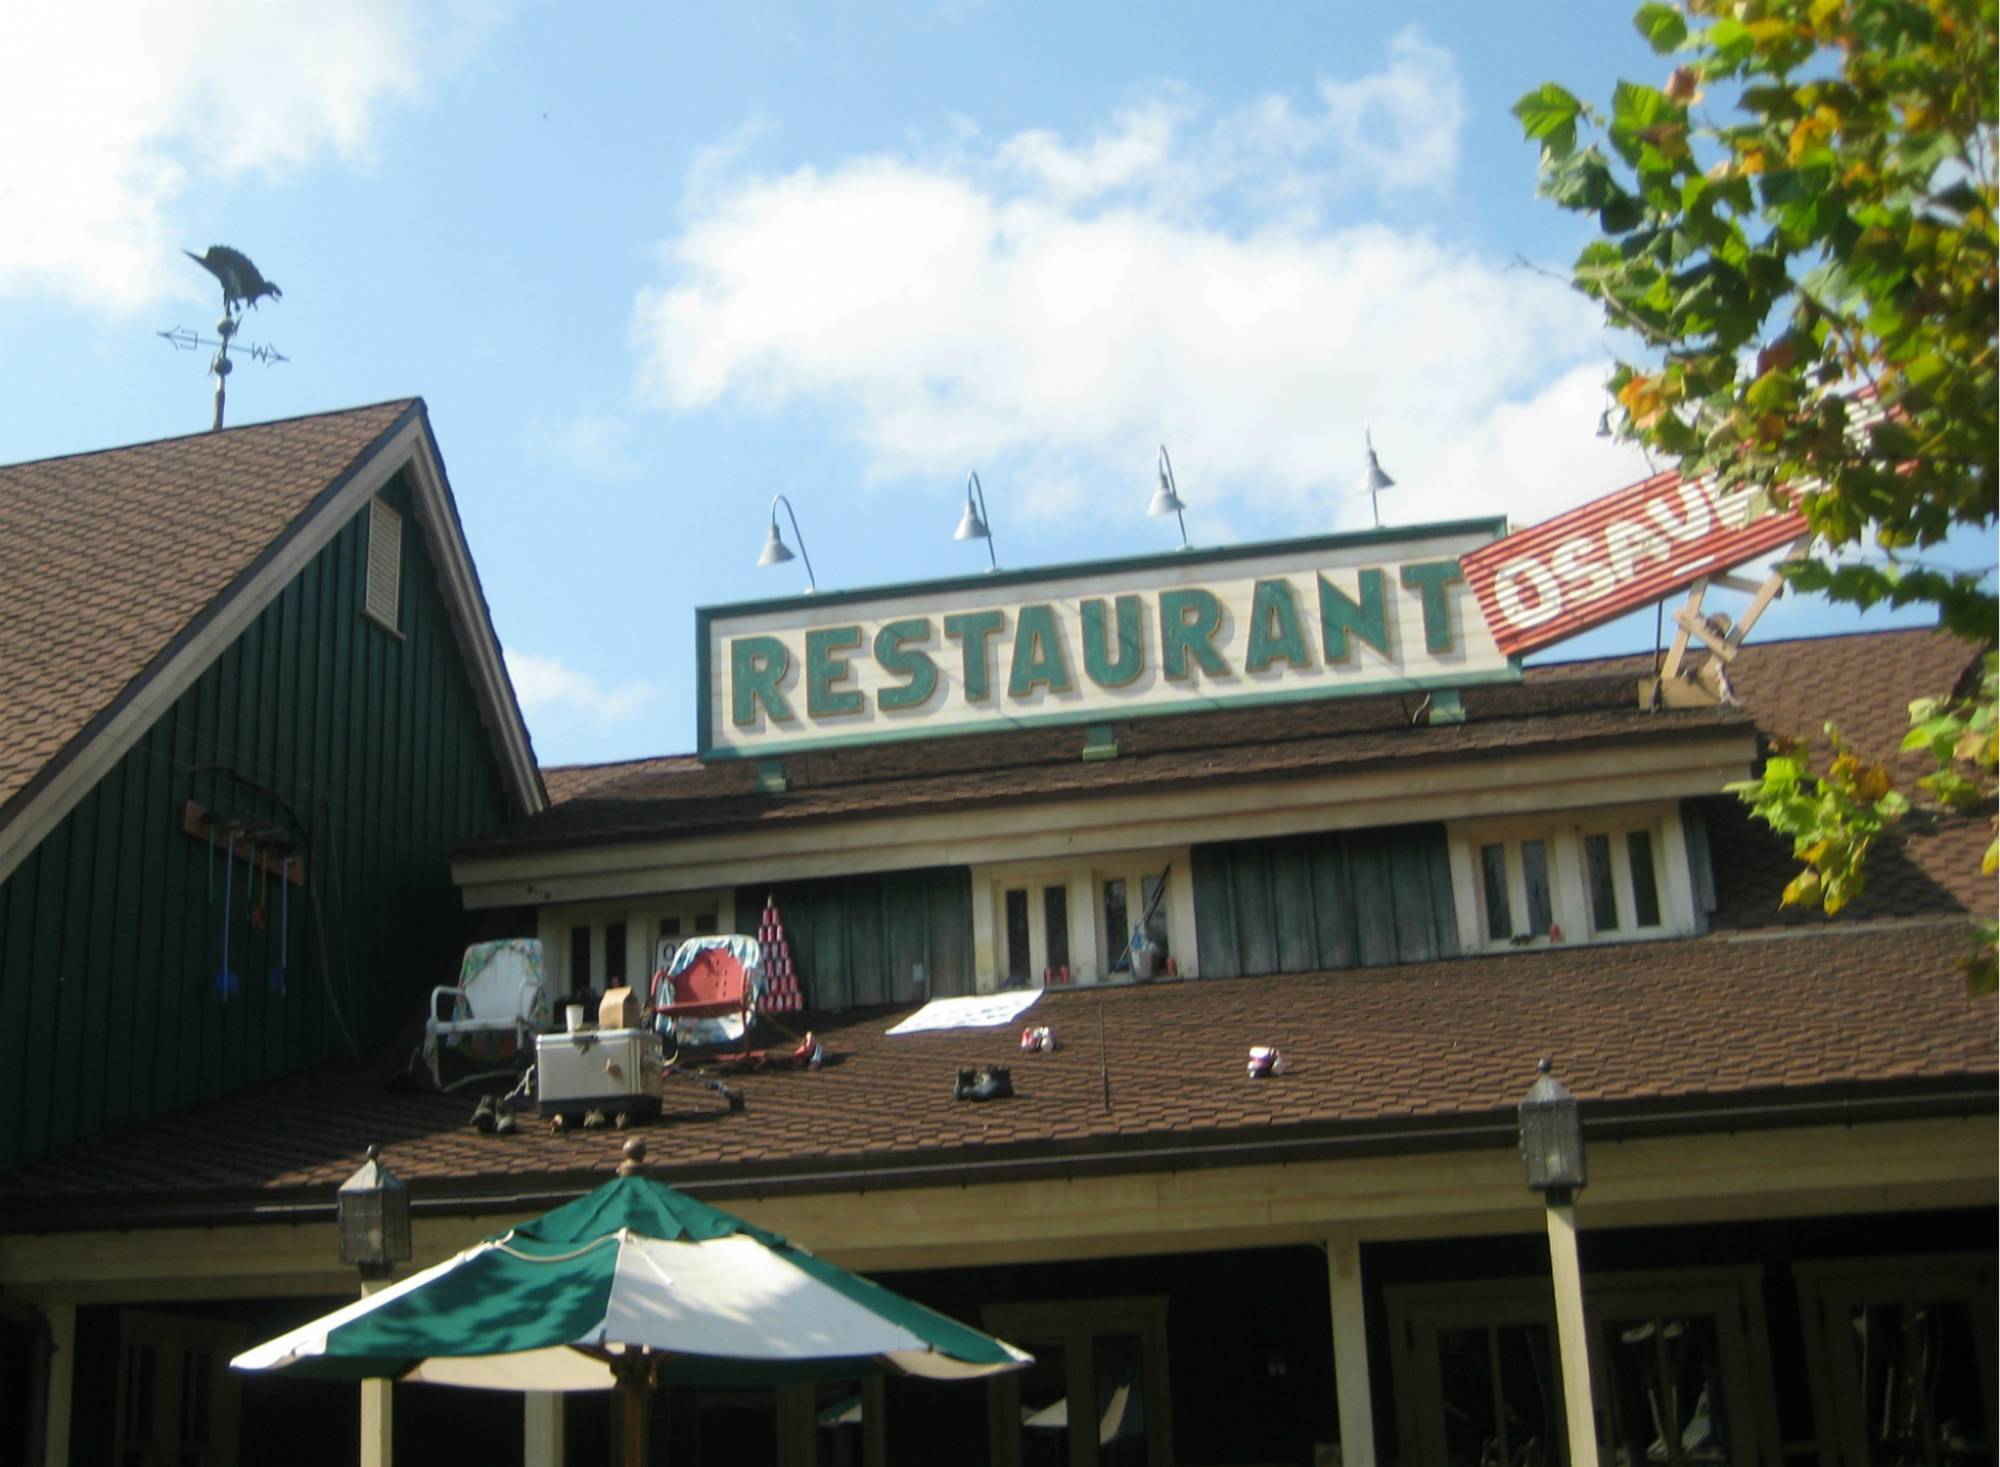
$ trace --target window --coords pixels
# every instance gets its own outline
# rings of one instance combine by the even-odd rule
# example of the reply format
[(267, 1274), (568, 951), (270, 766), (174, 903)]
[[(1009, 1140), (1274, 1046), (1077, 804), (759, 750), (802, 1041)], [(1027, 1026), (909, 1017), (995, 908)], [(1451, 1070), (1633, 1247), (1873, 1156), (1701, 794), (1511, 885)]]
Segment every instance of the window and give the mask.
[(228, 1361), (242, 1346), (242, 1331), (236, 1326), (189, 1317), (127, 1310), (120, 1313), (114, 1460), (122, 1467), (233, 1467), (237, 1456), (238, 1379), (228, 1368)]
[[(1027, 1369), (994, 1377), (988, 1384), (989, 1426), (993, 1467), (1023, 1467), (1024, 1463), (1066, 1464), (1071, 1467), (1164, 1467), (1173, 1460), (1166, 1349), (1166, 1298), (1143, 1297), (987, 1307), (983, 1321), (985, 1329), (1029, 1351), (1036, 1359)], [(1090, 1402), (1089, 1413), (1072, 1412), (1070, 1402)]]
[(1990, 1254), (1800, 1262), (1794, 1265), (1808, 1354), (1808, 1372), (1823, 1443), (1838, 1446), (1842, 1461), (1876, 1467), (1940, 1463), (1993, 1463), (1996, 1413), (1995, 1296), (1993, 1260)]
[(1481, 843), (1479, 852), (1485, 937), (1488, 943), (1549, 936), (1554, 927), (1548, 846), (1546, 839), (1532, 838), (1513, 841)]
[[(1779, 1445), (1774, 1389), (1764, 1351), (1760, 1271), (1753, 1267), (1597, 1275), (1585, 1299), (1601, 1461), (1681, 1467), (1750, 1467), (1777, 1460)], [(1557, 1467), (1568, 1458), (1558, 1345), (1548, 1281), (1544, 1279), (1394, 1286), (1385, 1291), (1396, 1349), (1395, 1384), (1400, 1429), (1416, 1460), (1451, 1464), (1518, 1463)]]
[[(1066, 864), (1042, 861), (972, 869), (974, 927), (982, 956), (976, 982), (980, 992), (1024, 984), (1091, 984), (1132, 979), (1129, 947), (1135, 926), (1143, 926), (1149, 947), (1150, 976), (1163, 976), (1171, 953), (1194, 953), (1189, 855), (1185, 848), (1177, 851), (1149, 851)], [(1175, 964), (1176, 975), (1194, 976), (1183, 958)]]
[(364, 606), (367, 615), (392, 631), (399, 630), (402, 516), (378, 497), (371, 502), (368, 536), (366, 592)]
[(656, 969), (666, 966), (686, 938), (737, 929), (728, 925), (737, 920), (731, 893), (710, 891), (657, 897), (631, 904), (576, 906), (552, 911), (540, 934), (550, 955), (551, 970), (562, 974), (572, 994), (602, 992), (613, 986), (643, 984)]
[(1450, 829), (1454, 896), (1458, 907), (1461, 947), (1470, 952), (1545, 944), (1624, 940), (1694, 932), (1696, 925), (1684, 832), (1676, 809), (1586, 812), (1577, 818), (1468, 822)]

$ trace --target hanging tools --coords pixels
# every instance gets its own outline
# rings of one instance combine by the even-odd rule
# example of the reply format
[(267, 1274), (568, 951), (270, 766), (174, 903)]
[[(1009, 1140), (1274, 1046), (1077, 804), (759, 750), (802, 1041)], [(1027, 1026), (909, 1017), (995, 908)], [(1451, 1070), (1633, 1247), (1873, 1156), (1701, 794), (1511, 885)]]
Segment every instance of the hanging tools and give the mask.
[(228, 835), (225, 863), (221, 966), (216, 978), (216, 986), (219, 997), (225, 1002), (241, 990), (239, 980), (229, 967), (229, 947), (232, 910), (234, 856), (236, 833), (232, 827)]
[(285, 992), (288, 945), (289, 873), (292, 858), (288, 855), (282, 859), (280, 874), (280, 925), (278, 959), (267, 980), (268, 990), (274, 994), (282, 997)]

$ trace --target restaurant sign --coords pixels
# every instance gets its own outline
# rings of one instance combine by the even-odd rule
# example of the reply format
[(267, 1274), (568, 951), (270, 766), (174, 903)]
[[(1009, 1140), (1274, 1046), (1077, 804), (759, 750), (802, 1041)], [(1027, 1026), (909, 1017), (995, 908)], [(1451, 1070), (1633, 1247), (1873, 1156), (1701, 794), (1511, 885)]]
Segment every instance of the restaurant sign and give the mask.
[(1461, 570), (1460, 557), (1497, 539), (1505, 524), (1489, 519), (1139, 558), (697, 609), (698, 747), (704, 758), (746, 757), (893, 739), (996, 731), (1039, 724), (1081, 723), (1278, 701), (1445, 688), (1519, 678), (1518, 667), (1497, 647)]
[(1719, 493), (1708, 480), (1686, 480), (1670, 471), (1626, 487), (1468, 554), (1463, 562), (1467, 581), (1502, 653), (1517, 656), (1563, 640), (1795, 540), (1808, 532), (1803, 516), (1791, 510), (1771, 511), (1768, 498), (1748, 486)]

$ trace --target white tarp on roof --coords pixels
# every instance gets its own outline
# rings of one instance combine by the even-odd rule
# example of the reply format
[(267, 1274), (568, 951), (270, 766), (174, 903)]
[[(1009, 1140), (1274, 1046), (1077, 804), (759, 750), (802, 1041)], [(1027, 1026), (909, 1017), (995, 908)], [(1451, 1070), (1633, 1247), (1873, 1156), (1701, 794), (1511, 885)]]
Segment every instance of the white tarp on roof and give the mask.
[(886, 1032), (890, 1035), (957, 1029), (999, 1027), (1013, 1022), (1039, 999), (1042, 989), (1032, 988), (1003, 991), (999, 993), (933, 1000)]

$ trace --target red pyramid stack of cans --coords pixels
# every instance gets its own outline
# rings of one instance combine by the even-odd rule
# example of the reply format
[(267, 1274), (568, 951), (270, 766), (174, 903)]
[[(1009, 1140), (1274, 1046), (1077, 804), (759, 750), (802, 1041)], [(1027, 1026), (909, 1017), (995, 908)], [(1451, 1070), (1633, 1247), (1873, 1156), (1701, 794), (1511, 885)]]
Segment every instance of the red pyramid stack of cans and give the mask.
[(803, 1008), (803, 995), (775, 897), (771, 894), (761, 915), (757, 936), (762, 952), (762, 965), (766, 981), (763, 1007), (774, 1012), (797, 1012)]

